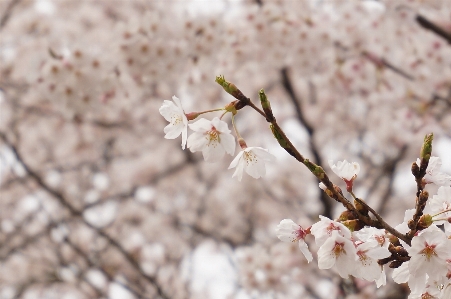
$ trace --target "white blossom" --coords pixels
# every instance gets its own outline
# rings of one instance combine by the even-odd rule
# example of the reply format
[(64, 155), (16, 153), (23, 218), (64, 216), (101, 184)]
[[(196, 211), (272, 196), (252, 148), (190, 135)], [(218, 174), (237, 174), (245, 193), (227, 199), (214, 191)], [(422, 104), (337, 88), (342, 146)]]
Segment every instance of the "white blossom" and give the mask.
[(177, 138), (181, 133), (182, 137), (182, 149), (185, 149), (187, 138), (187, 133), (188, 121), (186, 116), (183, 110), (180, 100), (175, 96), (172, 97), (173, 102), (165, 100), (163, 104), (159, 110), (160, 114), (170, 123), (164, 128), (165, 138), (168, 139), (173, 139)]
[(227, 124), (216, 116), (212, 121), (202, 118), (192, 124), (188, 124), (190, 128), (195, 132), (189, 136), (187, 142), (187, 146), (192, 152), (201, 151), (206, 162), (213, 162), (217, 161), (224, 156), (225, 152), (233, 156), (235, 149), (235, 138), (230, 134), (231, 132), (228, 128)]
[(312, 224), (311, 231), (312, 235), (314, 235), (316, 243), (321, 246), (327, 239), (331, 237), (334, 231), (338, 231), (340, 235), (344, 236), (345, 238), (350, 239), (351, 237), (351, 231), (347, 227), (340, 223), (332, 220), (324, 216), (320, 215), (321, 220), (313, 225)]
[(283, 219), (280, 223), (276, 228), (276, 232), (277, 236), (281, 241), (286, 242), (294, 242), (298, 241), (299, 247), (302, 252), (309, 263), (314, 259), (311, 253), (308, 248), (308, 246), (304, 239), (308, 233), (299, 225), (290, 219)]
[(377, 243), (380, 247), (388, 248), (388, 247), (390, 243), (387, 237), (386, 238), (386, 233), (384, 229), (379, 229), (372, 227), (366, 226), (362, 229), (354, 232), (353, 235), (354, 236), (358, 239), (363, 242), (373, 242)]
[(412, 246), (407, 248), (406, 249), (411, 257), (409, 264), (409, 272), (415, 276), (426, 274), (433, 279), (442, 277), (446, 275), (448, 271), (447, 267), (446, 260), (451, 258), (451, 240), (447, 239), (446, 234), (434, 225), (432, 225), (424, 230), (417, 236), (412, 239)]
[[(451, 218), (451, 203), (451, 187), (445, 186), (441, 186), (438, 190), (437, 194), (432, 197), (432, 198), (427, 201), (427, 207), (424, 211), (428, 213), (432, 215), (440, 214), (433, 218), (446, 219)], [(433, 222), (437, 225), (444, 224), (447, 231), (450, 231), (451, 225), (448, 221), (442, 220), (436, 220)]]
[[(428, 166), (426, 170), (426, 173), (424, 177), (424, 180), (426, 184), (432, 183), (435, 184), (439, 186), (451, 186), (451, 176), (439, 171), (441, 167), (442, 163), (441, 158), (433, 156), (431, 156), (429, 160)], [(418, 157), (417, 162), (416, 162), (419, 167), (421, 162), (421, 161)]]
[(269, 153), (268, 150), (260, 147), (247, 147), (241, 151), (234, 159), (231, 163), (228, 169), (237, 167), (232, 177), (237, 177), (240, 182), (244, 171), (254, 178), (258, 178), (264, 176), (266, 173), (265, 162), (271, 162), (275, 160), (275, 156)]
[(338, 176), (344, 180), (349, 181), (351, 181), (355, 179), (360, 170), (360, 165), (356, 162), (354, 162), (350, 163), (345, 160), (343, 161), (338, 161), (336, 165), (333, 162), (333, 160), (328, 160), (329, 164), (334, 173)]
[(356, 249), (353, 242), (349, 239), (342, 236), (338, 231), (334, 230), (332, 233), (331, 237), (329, 237), (319, 249), (318, 254), (318, 267), (321, 269), (329, 269), (335, 266), (335, 268), (341, 277), (346, 278), (354, 271), (356, 264), (355, 262), (357, 257), (356, 254)]
[(378, 260), (389, 257), (391, 254), (389, 250), (385, 247), (380, 247), (378, 242), (371, 241), (361, 243), (357, 247), (357, 254), (358, 258), (356, 261), (357, 265), (353, 274), (356, 278), (362, 278), (368, 281), (376, 281), (381, 277), (383, 270), (382, 266), (378, 264)]

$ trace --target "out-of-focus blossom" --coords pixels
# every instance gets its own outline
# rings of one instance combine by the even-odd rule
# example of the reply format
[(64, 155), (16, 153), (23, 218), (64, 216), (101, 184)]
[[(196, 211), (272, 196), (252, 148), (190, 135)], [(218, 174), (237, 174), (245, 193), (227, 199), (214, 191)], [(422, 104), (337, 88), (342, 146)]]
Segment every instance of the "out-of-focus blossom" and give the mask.
[(271, 162), (275, 160), (275, 156), (269, 153), (268, 150), (260, 147), (247, 147), (241, 151), (234, 159), (230, 164), (229, 169), (237, 167), (232, 177), (237, 177), (240, 182), (244, 171), (254, 178), (259, 178), (265, 176), (266, 172), (265, 162)]
[(211, 121), (203, 118), (188, 126), (195, 132), (188, 137), (187, 146), (192, 152), (201, 151), (206, 162), (215, 162), (222, 158), (226, 152), (227, 153), (233, 156), (235, 149), (235, 140), (226, 123), (216, 117)]
[(172, 99), (175, 103), (165, 100), (163, 104), (159, 110), (160, 114), (170, 123), (164, 128), (165, 138), (168, 139), (173, 139), (177, 138), (181, 133), (182, 137), (182, 149), (184, 149), (187, 141), (187, 133), (188, 121), (183, 110), (180, 100), (175, 96), (173, 96)]
[(290, 219), (283, 219), (280, 223), (276, 228), (276, 232), (277, 236), (281, 241), (286, 242), (294, 242), (298, 241), (300, 249), (303, 254), (309, 263), (314, 259), (311, 253), (308, 248), (308, 246), (304, 239), (308, 233), (307, 231)]

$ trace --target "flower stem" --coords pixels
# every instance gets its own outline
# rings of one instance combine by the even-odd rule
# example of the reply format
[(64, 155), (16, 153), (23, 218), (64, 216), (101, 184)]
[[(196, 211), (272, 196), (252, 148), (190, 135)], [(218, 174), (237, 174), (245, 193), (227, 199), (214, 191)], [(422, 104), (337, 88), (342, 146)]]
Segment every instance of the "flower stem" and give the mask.
[(451, 208), (446, 210), (445, 210), (431, 216), (434, 217), (444, 213), (451, 212)]

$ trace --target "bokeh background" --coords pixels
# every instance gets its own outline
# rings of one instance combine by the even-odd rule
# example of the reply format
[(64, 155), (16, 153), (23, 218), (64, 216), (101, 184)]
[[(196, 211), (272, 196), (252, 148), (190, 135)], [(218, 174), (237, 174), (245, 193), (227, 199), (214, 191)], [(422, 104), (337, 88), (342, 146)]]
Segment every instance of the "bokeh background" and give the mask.
[[(332, 271), (318, 270), (316, 261), (308, 264), (295, 244), (282, 243), (275, 237), (275, 226), (286, 217), (308, 227), (322, 215), (336, 218), (344, 208), (321, 194), (316, 178), (277, 145), (265, 120), (251, 109), (245, 108), (236, 115), (238, 128), (248, 145), (267, 148), (278, 160), (267, 166), (267, 176), (257, 180), (245, 175), (241, 183), (231, 178), (233, 171), (227, 169), (233, 157), (227, 156), (219, 163), (205, 163), (201, 154), (180, 149), (180, 139), (165, 140), (163, 130), (167, 123), (158, 111), (164, 100), (178, 95), (186, 112), (219, 108), (235, 100), (213, 81), (217, 75), (223, 75), (258, 104), (258, 89), (265, 88), (277, 120), (301, 153), (324, 167), (336, 184), (346, 189), (329, 168), (328, 159), (356, 161), (362, 168), (354, 187), (356, 195), (363, 198), (393, 226), (403, 221), (405, 210), (414, 206), (416, 188), (409, 166), (417, 159), (425, 133), (435, 133), (433, 154), (443, 159), (442, 171), (451, 172), (451, 2), (446, 0), (302, 0), (298, 1), (180, 0), (156, 1), (136, 0), (0, 0), (0, 298), (61, 298), (109, 298), (114, 299), (149, 298), (310, 298), (314, 299), (345, 298), (407, 298), (409, 287), (391, 282), (377, 290), (375, 284), (355, 279), (344, 280)], [(314, 253), (314, 240), (307, 239)]]

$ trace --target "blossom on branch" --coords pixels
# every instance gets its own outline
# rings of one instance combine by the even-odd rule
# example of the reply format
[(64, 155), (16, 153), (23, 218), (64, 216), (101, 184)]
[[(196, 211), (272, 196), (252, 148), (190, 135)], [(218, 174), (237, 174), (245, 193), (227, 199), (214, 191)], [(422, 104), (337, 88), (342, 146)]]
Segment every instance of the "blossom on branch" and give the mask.
[(324, 216), (320, 215), (321, 220), (313, 225), (312, 225), (311, 229), (311, 233), (313, 234), (315, 238), (316, 244), (323, 245), (326, 240), (331, 237), (333, 232), (336, 231), (341, 235), (348, 239), (352, 238), (351, 237), (351, 231), (347, 227), (340, 223), (332, 220)]
[(290, 219), (283, 219), (280, 223), (276, 228), (276, 232), (277, 236), (281, 241), (286, 242), (294, 242), (298, 241), (299, 247), (301, 251), (309, 263), (313, 260), (313, 257), (310, 251), (309, 251), (307, 243), (304, 240), (309, 233), (308, 229), (305, 230), (299, 225)]
[(168, 139), (173, 139), (177, 138), (181, 133), (182, 137), (182, 149), (185, 149), (187, 138), (187, 133), (188, 121), (186, 116), (184, 112), (179, 99), (175, 96), (172, 97), (173, 102), (165, 100), (163, 104), (159, 109), (160, 114), (170, 123), (164, 128), (165, 138)]
[(439, 279), (445, 276), (448, 272), (446, 261), (451, 258), (451, 240), (447, 239), (446, 234), (436, 226), (432, 225), (424, 230), (417, 236), (412, 239), (412, 246), (406, 248), (411, 258), (409, 262), (409, 272), (415, 276), (420, 276), (426, 274), (433, 279)]
[[(438, 190), (437, 194), (433, 196), (430, 200), (428, 200), (427, 206), (425, 210), (430, 214), (435, 214), (437, 218), (446, 219), (451, 219), (451, 187), (445, 186), (441, 186)], [(433, 220), (436, 225), (444, 224), (446, 232), (451, 232), (451, 224), (449, 221), (441, 220)]]
[(268, 150), (260, 147), (246, 147), (237, 155), (231, 163), (228, 169), (237, 167), (232, 177), (237, 177), (239, 181), (241, 181), (244, 170), (251, 176), (256, 179), (265, 175), (266, 173), (265, 162), (271, 162), (275, 160), (275, 156), (269, 153)]
[(357, 176), (360, 170), (360, 165), (356, 162), (354, 162), (350, 163), (345, 160), (343, 161), (338, 161), (336, 165), (333, 162), (333, 160), (329, 160), (328, 163), (334, 173), (338, 176), (344, 180), (347, 186), (347, 190), (348, 192), (352, 191), (353, 183), (353, 182)]
[(390, 251), (386, 248), (379, 245), (379, 243), (371, 241), (363, 242), (356, 246), (358, 259), (357, 260), (357, 265), (353, 274), (355, 277), (364, 279), (368, 281), (376, 281), (380, 279), (383, 274), (383, 270), (382, 266), (378, 264), (378, 260), (389, 257), (391, 255)]
[(225, 153), (233, 155), (235, 150), (235, 138), (230, 134), (231, 132), (228, 128), (227, 124), (216, 116), (212, 121), (203, 118), (190, 125), (189, 123), (189, 128), (196, 132), (190, 135), (187, 141), (187, 146), (192, 152), (201, 151), (206, 162), (214, 162), (223, 157)]
[[(441, 158), (437, 157), (431, 156), (429, 160), (428, 166), (426, 170), (426, 173), (423, 179), (426, 185), (427, 184), (432, 183), (437, 185), (440, 186), (451, 186), (451, 176), (439, 171), (441, 167), (442, 163)], [(417, 158), (417, 165), (420, 166), (421, 164), (421, 160)]]

